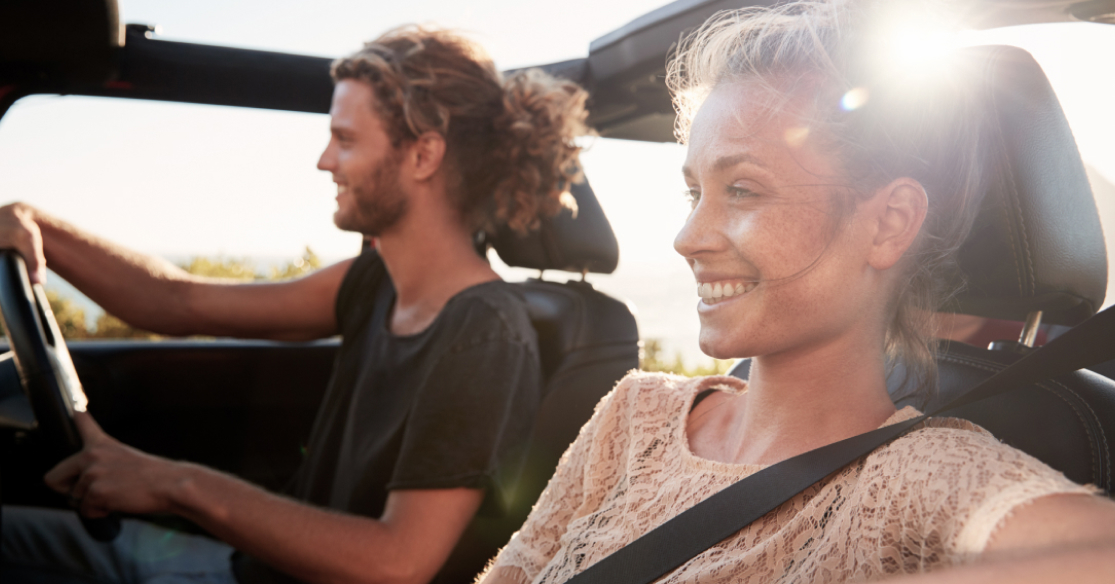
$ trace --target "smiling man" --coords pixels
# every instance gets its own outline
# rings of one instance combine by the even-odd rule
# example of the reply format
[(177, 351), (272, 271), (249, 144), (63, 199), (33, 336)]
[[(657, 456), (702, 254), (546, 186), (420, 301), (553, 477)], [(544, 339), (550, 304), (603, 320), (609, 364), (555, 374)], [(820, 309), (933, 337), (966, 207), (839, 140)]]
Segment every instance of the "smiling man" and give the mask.
[(48, 472), (47, 484), (72, 498), (84, 515), (174, 513), (193, 521), (224, 542), (179, 534), (129, 519), (111, 546), (91, 541), (70, 512), (5, 508), (3, 527), (3, 581), (38, 580), (46, 574), (83, 581), (212, 581), (216, 582), (347, 581), (424, 582), (433, 577), (478, 509), (499, 512), (517, 469), (540, 397), (541, 375), (536, 340), (521, 296), (498, 277), (473, 247), (473, 234), (503, 222), (522, 232), (556, 209), (576, 172), (574, 137), (584, 131), (584, 91), (533, 70), (504, 80), (479, 48), (452, 33), (401, 27), (332, 65), (336, 83), (331, 110), (331, 138), (317, 165), (337, 182), (336, 226), (376, 239), (374, 249), (296, 281), (268, 284), (237, 284), (192, 276), (161, 260), (126, 250), (19, 203), (0, 209), (0, 246), (17, 248), (27, 260), (34, 280), (41, 280), (46, 264), (107, 309), (135, 326), (171, 335), (201, 334), (280, 339), (309, 339), (341, 334), (343, 340), (330, 384), (311, 431), (307, 455), (288, 492), (276, 495), (215, 470), (137, 452), (106, 435), (88, 415), (76, 418), (86, 448)]

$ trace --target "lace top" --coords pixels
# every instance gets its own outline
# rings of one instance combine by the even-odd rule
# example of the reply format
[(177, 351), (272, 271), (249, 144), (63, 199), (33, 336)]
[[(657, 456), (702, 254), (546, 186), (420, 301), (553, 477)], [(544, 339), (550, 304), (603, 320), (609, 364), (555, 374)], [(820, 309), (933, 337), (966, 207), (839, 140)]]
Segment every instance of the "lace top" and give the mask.
[[(997, 525), (1017, 506), (1053, 493), (1094, 493), (1094, 488), (1077, 485), (1031, 456), (1002, 444), (979, 426), (957, 419), (929, 419), (926, 424), (817, 483), (731, 537), (687, 562), (658, 582), (817, 582), (867, 581), (893, 574), (920, 572), (935, 566), (962, 563), (983, 550)], [(689, 378), (636, 372), (626, 377), (596, 408), (595, 414), (563, 457), (556, 472), (526, 522), (488, 568), (517, 583), (559, 584), (726, 486), (759, 470), (762, 466), (724, 463), (697, 457), (689, 451), (685, 423), (695, 394), (713, 387), (738, 394), (746, 389), (746, 383), (730, 377)], [(886, 421), (885, 426), (920, 415), (912, 408), (904, 408)]]

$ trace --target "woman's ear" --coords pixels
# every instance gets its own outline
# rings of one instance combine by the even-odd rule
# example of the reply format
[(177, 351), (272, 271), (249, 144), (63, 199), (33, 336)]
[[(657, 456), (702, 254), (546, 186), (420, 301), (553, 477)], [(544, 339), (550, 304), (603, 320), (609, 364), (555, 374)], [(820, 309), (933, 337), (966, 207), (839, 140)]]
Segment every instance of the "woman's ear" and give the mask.
[(907, 177), (894, 180), (876, 192), (875, 199), (880, 203), (875, 206), (877, 226), (868, 261), (871, 266), (878, 270), (885, 270), (895, 265), (906, 251), (915, 241), (926, 216), (928, 204), (925, 191), (920, 183)]
[(413, 178), (416, 182), (422, 182), (434, 176), (441, 167), (444, 161), (446, 146), (445, 138), (437, 132), (427, 131), (420, 136), (409, 146), (408, 156)]

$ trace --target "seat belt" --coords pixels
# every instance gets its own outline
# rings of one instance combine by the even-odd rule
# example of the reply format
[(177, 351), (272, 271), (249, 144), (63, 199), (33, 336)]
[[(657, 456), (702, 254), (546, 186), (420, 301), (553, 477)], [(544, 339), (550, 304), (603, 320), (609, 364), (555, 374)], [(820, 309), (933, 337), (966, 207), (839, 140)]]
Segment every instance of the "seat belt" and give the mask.
[(1069, 373), (1115, 358), (1115, 309), (1113, 305), (1020, 359), (958, 398), (928, 414), (846, 439), (796, 456), (770, 466), (734, 483), (678, 515), (570, 579), (567, 584), (648, 584), (671, 572), (692, 558), (734, 534), (822, 479), (906, 433), (927, 419), (943, 411), (1001, 394), (1013, 388)]

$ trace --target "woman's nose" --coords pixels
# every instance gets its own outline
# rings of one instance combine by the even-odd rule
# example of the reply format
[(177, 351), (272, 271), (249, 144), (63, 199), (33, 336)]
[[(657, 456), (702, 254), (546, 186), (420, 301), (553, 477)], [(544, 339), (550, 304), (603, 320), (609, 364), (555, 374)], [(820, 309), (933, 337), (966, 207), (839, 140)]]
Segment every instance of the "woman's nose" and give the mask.
[(724, 241), (721, 226), (722, 216), (711, 202), (705, 199), (700, 199), (693, 208), (686, 221), (674, 240), (674, 248), (681, 255), (687, 258), (692, 258), (704, 252), (715, 251)]

